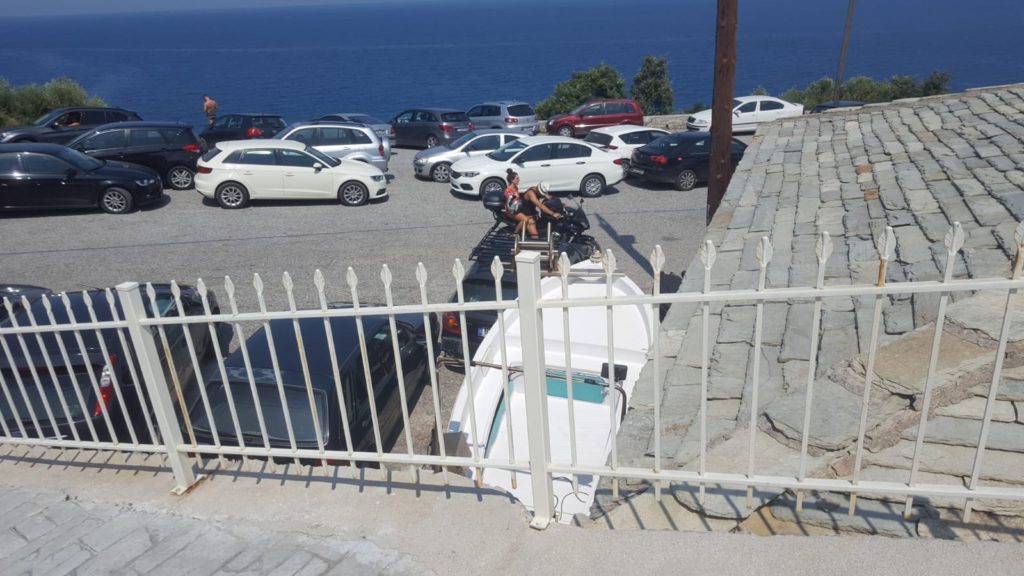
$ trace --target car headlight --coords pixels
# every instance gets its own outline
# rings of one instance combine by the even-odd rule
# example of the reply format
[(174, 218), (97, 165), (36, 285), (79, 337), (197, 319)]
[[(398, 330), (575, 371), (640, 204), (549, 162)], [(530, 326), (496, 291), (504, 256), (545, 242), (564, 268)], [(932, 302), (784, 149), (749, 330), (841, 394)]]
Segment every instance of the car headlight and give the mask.
[(468, 178), (472, 178), (476, 177), (480, 175), (480, 173), (476, 171), (469, 171), (465, 172), (460, 173), (462, 177)]
[(135, 180), (135, 184), (141, 187), (146, 187), (156, 183), (156, 179), (152, 178), (143, 179)]
[(417, 165), (423, 165), (427, 164), (427, 159), (425, 158), (418, 158), (413, 162)]
[(380, 182), (384, 181), (385, 177), (384, 175), (372, 175), (371, 178), (374, 182)]

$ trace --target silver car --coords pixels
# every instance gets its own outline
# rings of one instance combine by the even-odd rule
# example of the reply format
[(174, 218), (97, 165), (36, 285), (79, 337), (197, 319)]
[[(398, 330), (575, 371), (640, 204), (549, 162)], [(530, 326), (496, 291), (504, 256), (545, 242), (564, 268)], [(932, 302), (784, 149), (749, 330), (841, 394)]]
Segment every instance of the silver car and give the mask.
[(390, 125), (385, 121), (370, 115), (362, 113), (332, 113), (320, 117), (316, 121), (330, 121), (335, 122), (358, 123), (366, 125), (372, 128), (382, 140), (388, 140), (392, 147), (395, 145), (394, 136), (390, 134)]
[(492, 101), (479, 104), (470, 109), (467, 114), (477, 128), (486, 128), (516, 130), (531, 135), (538, 134), (539, 126), (534, 110), (528, 103), (519, 101)]
[(413, 162), (414, 171), (417, 177), (428, 178), (438, 182), (449, 182), (450, 165), (459, 159), (485, 154), (526, 135), (520, 131), (484, 129), (470, 132), (450, 143), (420, 151), (415, 156)]
[(341, 159), (357, 160), (373, 165), (386, 173), (391, 152), (391, 146), (387, 139), (382, 140), (371, 127), (361, 124), (323, 121), (295, 123), (275, 135), (276, 139), (302, 142), (330, 156)]

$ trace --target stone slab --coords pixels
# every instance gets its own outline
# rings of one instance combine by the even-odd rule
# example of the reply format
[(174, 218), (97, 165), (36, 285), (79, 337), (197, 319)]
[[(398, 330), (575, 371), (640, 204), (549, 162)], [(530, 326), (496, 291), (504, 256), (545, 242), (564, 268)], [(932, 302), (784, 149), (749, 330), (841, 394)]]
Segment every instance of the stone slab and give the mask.
[[(906, 396), (923, 394), (930, 359), (934, 330), (928, 326), (908, 334), (889, 344), (879, 348), (876, 354), (875, 373), (879, 377), (878, 385), (892, 393)], [(992, 351), (961, 339), (949, 333), (944, 333), (940, 345), (937, 368), (937, 381), (944, 382), (950, 377), (976, 369), (992, 361)], [(857, 358), (863, 366), (867, 364), (867, 357), (863, 354)]]
[[(976, 447), (979, 443), (982, 421), (978, 419), (957, 418), (950, 416), (939, 416), (929, 419), (925, 431), (925, 442), (931, 444), (939, 444), (955, 446)], [(1024, 453), (1024, 426), (1015, 422), (998, 422), (994, 421), (990, 423), (986, 445), (987, 450), (994, 450)], [(916, 440), (919, 426), (914, 426), (903, 431), (901, 438), (905, 440)], [(1024, 469), (1020, 477), (1024, 482)]]
[[(976, 452), (975, 448), (926, 443), (922, 448), (919, 470), (939, 474), (967, 477), (971, 475)], [(987, 450), (984, 459), (980, 476), (981, 480), (992, 480), (1020, 485), (1024, 484), (1024, 453)], [(915, 442), (911, 440), (900, 440), (897, 444), (876, 453), (867, 452), (864, 456), (865, 465), (869, 465), (906, 470), (910, 470), (913, 461)]]

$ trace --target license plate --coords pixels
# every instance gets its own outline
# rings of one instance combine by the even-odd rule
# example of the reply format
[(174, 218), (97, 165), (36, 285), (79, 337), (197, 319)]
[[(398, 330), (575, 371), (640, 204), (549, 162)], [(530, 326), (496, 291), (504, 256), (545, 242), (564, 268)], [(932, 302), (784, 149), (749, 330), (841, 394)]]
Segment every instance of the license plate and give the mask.
[(488, 332), (488, 328), (480, 327), (477, 331), (478, 336), (482, 338), (486, 336)]

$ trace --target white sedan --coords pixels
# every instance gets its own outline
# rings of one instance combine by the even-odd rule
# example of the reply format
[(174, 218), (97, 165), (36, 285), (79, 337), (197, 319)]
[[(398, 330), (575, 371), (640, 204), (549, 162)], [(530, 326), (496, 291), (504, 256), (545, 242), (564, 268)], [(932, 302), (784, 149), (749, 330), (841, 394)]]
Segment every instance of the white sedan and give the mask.
[(507, 185), (505, 178), (509, 167), (519, 174), (521, 191), (544, 180), (552, 191), (578, 191), (584, 197), (599, 196), (607, 185), (613, 185), (623, 180), (622, 158), (617, 154), (612, 154), (587, 143), (572, 138), (555, 136), (533, 136), (519, 139), (483, 156), (462, 159), (452, 164), (450, 175), (451, 190), (459, 194), (480, 197), (489, 192), (504, 190)]
[(360, 161), (335, 159), (301, 142), (282, 140), (258, 139), (254, 140), (221, 142), (204, 154), (197, 164), (195, 188), (204, 197), (215, 200), (222, 208), (235, 209), (245, 207), (251, 200), (274, 199), (284, 200), (299, 199), (336, 199), (345, 205), (356, 206), (387, 196), (387, 185), (391, 178), (375, 167)]
[[(746, 96), (733, 99), (733, 132), (754, 132), (760, 123), (769, 122), (782, 118), (796, 117), (803, 114), (803, 105), (791, 103), (780, 99), (768, 96)], [(712, 110), (708, 109), (696, 113), (688, 117), (686, 124), (687, 129), (699, 131), (709, 131), (712, 119)]]

